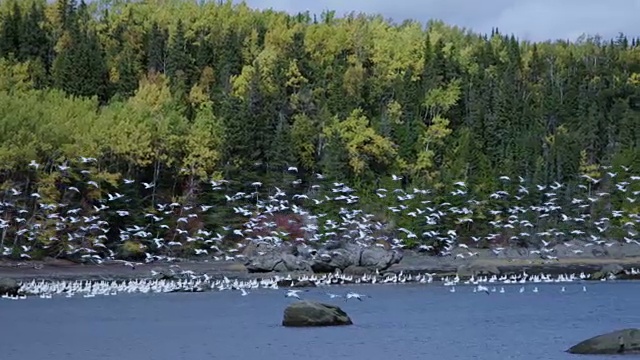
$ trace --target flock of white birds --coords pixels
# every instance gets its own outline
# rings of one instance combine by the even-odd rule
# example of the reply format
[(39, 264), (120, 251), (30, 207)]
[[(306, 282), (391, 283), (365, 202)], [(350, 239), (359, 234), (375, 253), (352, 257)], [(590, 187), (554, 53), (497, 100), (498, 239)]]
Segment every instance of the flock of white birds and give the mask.
[[(56, 281), (34, 280), (22, 282), (20, 286), (20, 295), (2, 295), (2, 299), (16, 300), (27, 299), (27, 294), (43, 299), (50, 299), (55, 296), (92, 298), (98, 296), (114, 296), (120, 294), (219, 291), (237, 291), (242, 296), (249, 296), (254, 289), (265, 289), (284, 292), (285, 297), (301, 299), (309, 289), (281, 289), (280, 284), (287, 286), (303, 281), (314, 283), (319, 291), (333, 299), (338, 298), (362, 300), (369, 296), (351, 291), (343, 295), (326, 292), (327, 288), (333, 285), (388, 284), (440, 284), (448, 288), (450, 292), (455, 293), (457, 286), (471, 288), (473, 292), (484, 293), (506, 293), (508, 288), (518, 287), (520, 293), (528, 292), (525, 286), (530, 286), (530, 292), (538, 293), (538, 284), (577, 284), (583, 292), (587, 289), (583, 282), (591, 278), (589, 274), (562, 274), (555, 276), (544, 274), (529, 274), (525, 272), (511, 275), (474, 276), (463, 281), (458, 275), (439, 277), (431, 273), (413, 275), (400, 273), (381, 275), (377, 273), (358, 276), (339, 274), (305, 275), (295, 278), (290, 275), (262, 279), (240, 280), (227, 278), (215, 279), (206, 274), (197, 275), (190, 271), (184, 271), (184, 279), (148, 279), (100, 281)], [(640, 276), (640, 270), (633, 268), (624, 272), (629, 275)], [(610, 274), (599, 281), (615, 280), (616, 276)], [(566, 287), (562, 286), (560, 292), (566, 292)]]
[[(214, 194), (226, 202), (201, 204), (159, 201), (154, 184), (124, 178), (117, 186), (92, 175), (96, 172), (96, 158), (83, 157), (76, 161), (45, 167), (33, 160), (29, 165), (36, 174), (57, 171), (61, 176), (57, 186), (61, 196), (54, 201), (39, 193), (39, 189), (12, 187), (5, 190), (0, 205), (0, 255), (29, 259), (36, 248), (54, 249), (58, 256), (72, 256), (96, 263), (117, 260), (117, 246), (126, 241), (134, 242), (146, 255), (146, 262), (171, 259), (183, 249), (188, 249), (188, 255), (215, 260), (233, 260), (244, 257), (240, 249), (250, 241), (279, 245), (286, 241), (320, 243), (328, 239), (343, 238), (364, 245), (387, 243), (394, 248), (402, 248), (410, 244), (424, 250), (433, 250), (435, 244), (441, 245), (441, 255), (465, 258), (476, 256), (474, 244), (484, 241), (495, 243), (491, 250), (497, 255), (510, 244), (523, 241), (540, 245), (537, 254), (543, 259), (552, 260), (558, 257), (553, 245), (578, 240), (582, 243), (573, 250), (577, 255), (592, 246), (605, 249), (619, 243), (640, 245), (636, 228), (640, 221), (639, 208), (635, 204), (640, 191), (640, 176), (633, 175), (629, 167), (602, 167), (600, 179), (584, 174), (574, 189), (557, 182), (549, 184), (530, 184), (522, 178), (512, 179), (503, 175), (497, 180), (501, 188), (485, 199), (477, 199), (462, 180), (451, 184), (445, 195), (439, 190), (400, 187), (402, 177), (394, 175), (386, 182), (398, 186), (376, 189), (374, 193), (387, 215), (405, 220), (395, 232), (382, 231), (385, 227), (378, 217), (362, 210), (355, 190), (345, 184), (327, 180), (320, 174), (315, 174), (316, 184), (304, 184), (300, 178), (280, 187), (299, 191), (289, 194), (277, 187), (268, 187), (259, 182), (244, 184), (228, 180), (211, 180), (202, 193)], [(195, 219), (207, 224), (206, 217), (225, 207), (247, 220), (237, 226), (222, 226), (216, 228), (190, 226)], [(300, 228), (305, 234), (296, 238), (281, 228), (272, 216), (277, 213), (296, 214), (305, 219)], [(144, 204), (131, 208), (129, 193), (145, 194)], [(235, 238), (237, 246), (223, 247), (224, 238)], [(89, 192), (94, 203), (80, 205)], [(286, 172), (295, 177), (299, 169), (290, 166)], [(464, 233), (473, 226), (474, 235)], [(133, 216), (143, 211), (145, 216)]]

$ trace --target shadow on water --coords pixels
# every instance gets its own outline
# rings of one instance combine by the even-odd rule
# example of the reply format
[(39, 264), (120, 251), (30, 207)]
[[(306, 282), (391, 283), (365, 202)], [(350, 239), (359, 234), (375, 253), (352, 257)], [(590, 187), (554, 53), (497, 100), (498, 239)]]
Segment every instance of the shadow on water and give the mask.
[[(350, 289), (373, 296), (363, 301), (329, 299), (321, 288), (304, 293), (306, 298), (340, 305), (354, 320), (354, 326), (327, 328), (285, 328), (281, 326), (283, 308), (293, 300), (285, 298), (282, 290), (251, 290), (251, 294), (243, 297), (239, 292), (160, 294), (140, 294), (83, 298), (28, 299), (21, 301), (0, 300), (0, 317), (3, 360), (53, 359), (83, 360), (88, 359), (171, 359), (261, 359), (298, 360), (302, 357), (316, 360), (333, 359), (426, 359), (573, 359), (577, 357), (564, 352), (569, 346), (597, 334), (640, 324), (637, 301), (640, 296), (640, 283), (587, 283), (587, 292), (582, 291), (582, 284), (526, 284), (524, 293), (519, 293), (520, 285), (502, 285), (506, 293), (472, 293), (472, 286), (457, 286), (454, 294), (441, 285), (392, 285), (331, 288), (329, 292), (345, 294)], [(531, 292), (534, 286), (538, 287), (539, 293)], [(602, 359), (589, 356), (590, 360)]]

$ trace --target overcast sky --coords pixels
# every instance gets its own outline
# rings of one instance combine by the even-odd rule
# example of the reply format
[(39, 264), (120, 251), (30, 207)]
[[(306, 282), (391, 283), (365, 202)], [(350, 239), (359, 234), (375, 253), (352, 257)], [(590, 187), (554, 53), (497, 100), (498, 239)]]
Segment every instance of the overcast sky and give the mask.
[(614, 37), (621, 31), (631, 38), (640, 36), (640, 0), (414, 0), (245, 0), (252, 8), (271, 8), (295, 13), (308, 10), (312, 13), (320, 14), (324, 9), (336, 10), (338, 16), (353, 11), (360, 12), (379, 13), (398, 22), (407, 19), (426, 21), (433, 18), (442, 20), (446, 23), (468, 28), (478, 32), (490, 32), (492, 27), (498, 27), (502, 33), (513, 33), (520, 38), (535, 41), (562, 39), (574, 40), (583, 33), (598, 34), (606, 38)]

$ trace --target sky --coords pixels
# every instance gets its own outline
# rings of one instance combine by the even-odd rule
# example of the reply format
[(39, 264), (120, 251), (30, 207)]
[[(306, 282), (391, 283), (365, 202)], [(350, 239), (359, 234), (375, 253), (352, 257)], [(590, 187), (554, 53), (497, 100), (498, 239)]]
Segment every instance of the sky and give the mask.
[(308, 11), (319, 15), (324, 9), (335, 10), (338, 16), (352, 11), (381, 14), (398, 22), (409, 19), (425, 22), (431, 19), (439, 19), (449, 24), (467, 28), (479, 33), (489, 33), (493, 27), (497, 27), (503, 34), (514, 34), (520, 39), (532, 41), (540, 41), (561, 39), (575, 41), (581, 34), (599, 35), (606, 39), (616, 37), (621, 31), (630, 38), (640, 36), (640, 0), (412, 0), (244, 0), (252, 8), (281, 10), (293, 13)]

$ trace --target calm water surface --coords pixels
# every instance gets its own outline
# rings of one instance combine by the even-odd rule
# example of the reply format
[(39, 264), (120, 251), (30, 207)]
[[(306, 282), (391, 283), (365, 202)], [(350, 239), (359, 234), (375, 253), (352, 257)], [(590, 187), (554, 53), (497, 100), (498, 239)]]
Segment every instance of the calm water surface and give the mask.
[[(244, 298), (237, 291), (229, 292), (105, 296), (92, 298), (29, 299), (20, 301), (0, 300), (0, 359), (5, 360), (78, 360), (109, 359), (128, 360), (273, 359), (284, 360), (365, 359), (369, 360), (412, 359), (502, 359), (545, 360), (584, 358), (564, 353), (568, 347), (588, 337), (616, 329), (640, 326), (640, 314), (637, 310), (640, 297), (640, 283), (620, 283), (587, 283), (587, 292), (582, 292), (582, 284), (564, 284), (568, 292), (560, 293), (561, 285), (538, 285), (539, 293), (530, 292), (534, 285), (526, 285), (527, 293), (518, 293), (519, 285), (505, 285), (506, 293), (473, 293), (471, 287), (458, 286), (455, 293), (440, 285), (394, 285), (335, 287), (327, 289), (335, 294), (353, 290), (373, 296), (362, 302), (331, 301), (324, 293), (324, 289), (312, 289), (305, 294), (307, 298), (338, 304), (352, 317), (355, 326), (327, 328), (285, 328), (280, 325), (284, 308), (290, 301), (281, 290), (254, 290)], [(589, 360), (608, 359), (612, 357), (589, 356)]]

